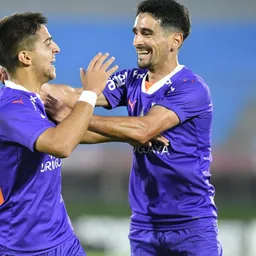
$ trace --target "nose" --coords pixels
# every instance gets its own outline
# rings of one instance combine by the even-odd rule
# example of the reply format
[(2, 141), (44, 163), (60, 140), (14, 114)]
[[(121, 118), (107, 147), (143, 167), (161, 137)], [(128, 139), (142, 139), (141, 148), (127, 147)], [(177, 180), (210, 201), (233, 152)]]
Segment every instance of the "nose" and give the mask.
[(60, 52), (60, 49), (58, 45), (54, 42), (52, 42), (53, 49), (53, 53), (56, 54)]
[(136, 47), (140, 45), (143, 45), (144, 40), (143, 36), (139, 33), (135, 35), (134, 36), (133, 45)]

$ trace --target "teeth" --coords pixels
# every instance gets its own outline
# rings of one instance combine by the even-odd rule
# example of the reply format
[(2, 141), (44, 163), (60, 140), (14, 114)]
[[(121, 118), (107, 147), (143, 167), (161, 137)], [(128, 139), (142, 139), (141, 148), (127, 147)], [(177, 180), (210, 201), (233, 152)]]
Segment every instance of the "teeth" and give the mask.
[(146, 50), (142, 51), (138, 51), (136, 52), (140, 55), (145, 55), (149, 53), (149, 51), (144, 51)]

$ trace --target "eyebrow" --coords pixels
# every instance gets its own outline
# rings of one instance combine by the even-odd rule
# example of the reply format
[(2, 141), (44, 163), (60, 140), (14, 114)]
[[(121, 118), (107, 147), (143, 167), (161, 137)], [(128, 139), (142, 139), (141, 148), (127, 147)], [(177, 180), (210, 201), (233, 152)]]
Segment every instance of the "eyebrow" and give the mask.
[(44, 43), (48, 41), (51, 41), (52, 39), (52, 37), (48, 37), (44, 42)]
[[(144, 32), (148, 32), (152, 34), (155, 32), (151, 29), (149, 28), (141, 28), (141, 31)], [(138, 31), (136, 27), (135, 26), (132, 30), (134, 33)]]

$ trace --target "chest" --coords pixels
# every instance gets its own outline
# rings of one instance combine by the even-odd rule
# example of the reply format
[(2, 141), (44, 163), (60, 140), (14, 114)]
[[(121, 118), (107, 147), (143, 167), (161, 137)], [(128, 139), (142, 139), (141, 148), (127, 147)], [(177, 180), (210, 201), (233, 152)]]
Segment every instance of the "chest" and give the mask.
[(166, 92), (168, 92), (168, 89), (169, 85), (165, 84), (160, 88), (151, 93), (148, 93), (142, 90), (141, 82), (135, 86), (132, 86), (128, 87), (127, 96), (127, 110), (129, 114), (129, 116), (142, 116), (146, 114), (147, 114), (151, 107), (152, 107), (165, 97)]

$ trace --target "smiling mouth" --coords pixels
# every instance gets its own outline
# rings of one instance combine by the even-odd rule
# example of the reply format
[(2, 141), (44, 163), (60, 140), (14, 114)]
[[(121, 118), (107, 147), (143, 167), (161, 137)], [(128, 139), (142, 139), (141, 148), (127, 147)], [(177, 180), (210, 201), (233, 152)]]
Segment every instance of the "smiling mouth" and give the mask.
[(150, 50), (137, 50), (138, 57), (141, 57), (146, 56), (150, 54)]
[(50, 62), (51, 64), (51, 66), (55, 67), (54, 62), (56, 62), (56, 59), (54, 59)]

